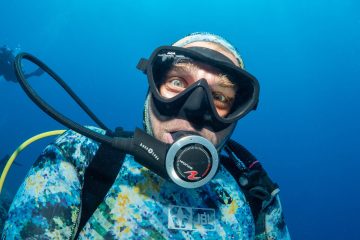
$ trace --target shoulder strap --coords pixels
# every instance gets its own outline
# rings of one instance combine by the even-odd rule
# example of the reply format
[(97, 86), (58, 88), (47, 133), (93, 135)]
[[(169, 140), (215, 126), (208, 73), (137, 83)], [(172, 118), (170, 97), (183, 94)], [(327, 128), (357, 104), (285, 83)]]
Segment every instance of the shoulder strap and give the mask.
[[(96, 154), (85, 171), (84, 179), (84, 183), (81, 196), (81, 215), (78, 229), (74, 239), (77, 239), (78, 235), (86, 223), (101, 203), (115, 180), (121, 168), (126, 154), (125, 153), (106, 144), (101, 144)], [(117, 128), (114, 134), (110, 133), (105, 134), (109, 136), (128, 137), (134, 135), (130, 132), (126, 132), (121, 128)]]
[(222, 163), (233, 176), (243, 191), (246, 198), (250, 206), (255, 222), (257, 221), (260, 211), (266, 207), (272, 200), (274, 196), (278, 193), (279, 189), (278, 185), (272, 181), (258, 160), (244, 147), (230, 138), (227, 143), (224, 149), (229, 156), (222, 155), (221, 158)]

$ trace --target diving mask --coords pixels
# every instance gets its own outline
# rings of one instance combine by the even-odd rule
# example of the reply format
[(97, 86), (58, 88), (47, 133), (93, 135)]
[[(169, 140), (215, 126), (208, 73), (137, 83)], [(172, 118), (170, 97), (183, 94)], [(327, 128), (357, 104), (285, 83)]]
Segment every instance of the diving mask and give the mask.
[[(152, 54), (148, 60), (142, 58), (137, 67), (147, 75), (151, 93), (152, 93), (154, 106), (160, 115), (166, 117), (176, 117), (186, 119), (196, 125), (204, 127), (209, 127), (214, 130), (218, 131), (226, 128), (232, 124), (252, 110), (256, 109), (259, 93), (259, 84), (255, 77), (233, 63), (229, 58), (218, 52), (208, 48), (200, 47), (193, 47), (185, 48), (170, 46), (164, 46), (156, 49)], [(220, 78), (224, 78), (235, 92), (232, 96), (228, 97), (225, 92), (217, 92), (208, 82), (206, 78), (191, 80), (186, 79), (191, 75), (191, 69), (193, 66), (214, 70)], [(168, 81), (169, 76), (173, 77), (175, 71), (178, 75), (176, 80), (170, 83), (175, 84), (175, 88), (182, 88), (170, 97), (166, 97), (161, 94), (161, 87)], [(230, 104), (227, 114), (222, 114), (219, 110), (219, 100), (221, 104)]]

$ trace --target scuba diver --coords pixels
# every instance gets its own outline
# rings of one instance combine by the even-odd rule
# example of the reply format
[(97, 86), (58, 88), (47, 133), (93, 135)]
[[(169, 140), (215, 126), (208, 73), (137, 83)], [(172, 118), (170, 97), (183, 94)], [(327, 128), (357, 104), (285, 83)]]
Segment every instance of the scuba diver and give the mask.
[[(126, 152), (115, 149), (116, 141), (111, 146), (99, 142), (72, 130), (67, 131), (46, 147), (31, 169), (18, 191), (9, 211), (3, 234), (4, 239), (206, 239), (290, 239), (280, 203), (278, 185), (271, 180), (257, 159), (237, 142), (230, 138), (236, 126), (238, 120), (257, 107), (259, 90), (258, 80), (245, 70), (243, 61), (236, 49), (225, 38), (209, 33), (193, 33), (177, 41), (173, 45), (156, 48), (149, 59), (141, 59), (137, 68), (147, 75), (149, 88), (144, 107), (144, 135), (137, 129), (132, 136), (120, 128), (114, 133), (97, 127), (87, 127), (88, 131), (99, 133), (105, 137), (120, 136), (128, 144), (135, 144), (140, 150)], [(169, 146), (165, 159), (160, 149), (163, 145)]]
[(7, 153), (0, 161), (0, 170), (4, 167), (7, 161), (10, 157)]
[[(14, 69), (13, 65), (15, 58), (16, 55), (18, 51), (15, 51), (4, 45), (4, 46), (0, 47), (0, 77), (3, 76), (3, 78), (7, 81), (13, 82), (17, 83), (18, 82), (14, 73)], [(41, 69), (39, 68), (30, 73), (25, 74), (25, 77), (28, 78), (34, 76), (39, 76), (43, 74), (45, 72)]]
[[(0, 172), (2, 171), (6, 163), (10, 157), (7, 153), (0, 161)], [(22, 164), (15, 161), (13, 164), (18, 166), (22, 166)]]

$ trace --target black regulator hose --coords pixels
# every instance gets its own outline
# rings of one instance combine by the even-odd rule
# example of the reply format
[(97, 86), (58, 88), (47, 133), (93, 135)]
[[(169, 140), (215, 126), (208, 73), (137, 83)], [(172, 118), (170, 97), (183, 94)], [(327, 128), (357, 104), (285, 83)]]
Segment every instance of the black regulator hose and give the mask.
[[(27, 53), (21, 53), (16, 56), (14, 64), (15, 73), (21, 86), (30, 99), (46, 113), (58, 122), (79, 133), (98, 142), (103, 143), (120, 150), (133, 155), (138, 162), (164, 178), (170, 179), (179, 186), (186, 188), (194, 188), (199, 187), (205, 184), (213, 178), (217, 171), (219, 163), (218, 154), (216, 149), (210, 141), (200, 136), (190, 135), (182, 137), (172, 144), (164, 143), (151, 136), (137, 128), (132, 138), (119, 137), (111, 132), (89, 109), (64, 82), (59, 76), (37, 58)], [(108, 132), (110, 136), (100, 134), (75, 122), (58, 112), (43, 100), (34, 90), (27, 81), (22, 70), (21, 59), (26, 59), (35, 64), (47, 73), (63, 87), (63, 88), (81, 107), (97, 124)]]
[(17, 55), (14, 62), (15, 73), (18, 80), (21, 86), (30, 99), (46, 113), (54, 119), (60, 123), (73, 130), (80, 133), (85, 136), (102, 143), (108, 144), (114, 147), (122, 150), (126, 149), (131, 150), (131, 144), (128, 140), (120, 138), (113, 138), (96, 132), (84, 127), (61, 114), (44, 101), (35, 91), (30, 85), (26, 79), (23, 71), (21, 63), (22, 59), (26, 59), (35, 64), (44, 71), (52, 77), (80, 106), (100, 127), (110, 133), (113, 132), (104, 125), (91, 111), (81, 100), (60, 77), (45, 64), (33, 55), (24, 52)]

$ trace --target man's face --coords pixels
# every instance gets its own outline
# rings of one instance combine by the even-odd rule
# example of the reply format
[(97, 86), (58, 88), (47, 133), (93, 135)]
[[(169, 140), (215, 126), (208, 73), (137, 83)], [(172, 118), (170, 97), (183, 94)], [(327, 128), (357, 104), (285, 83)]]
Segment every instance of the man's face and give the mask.
[[(195, 82), (201, 79), (205, 79), (207, 82), (212, 92), (214, 101), (214, 105), (219, 115), (223, 117), (229, 113), (235, 98), (236, 90), (236, 86), (224, 75), (217, 69), (208, 65), (193, 63), (178, 63), (169, 70), (159, 87), (159, 91), (162, 96), (168, 98), (174, 97)], [(156, 138), (166, 143), (173, 143), (174, 140), (171, 134), (172, 133), (180, 131), (187, 131), (196, 132), (200, 135), (211, 141), (214, 145), (218, 145), (219, 143), (230, 132), (225, 130), (217, 132), (216, 133), (206, 128), (195, 129), (192, 123), (185, 119), (175, 118), (164, 120), (160, 120), (150, 108), (150, 115), (153, 132)], [(224, 50), (216, 44), (205, 42), (196, 42), (186, 45), (185, 47), (193, 46), (210, 48), (219, 52), (231, 59), (236, 65), (238, 65), (235, 57), (229, 52)]]

